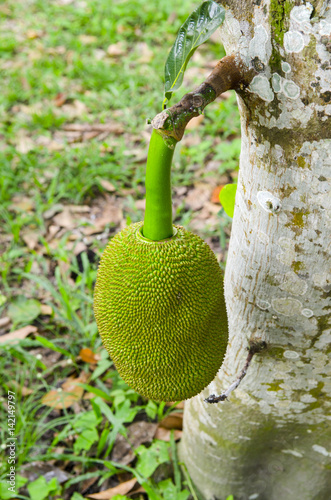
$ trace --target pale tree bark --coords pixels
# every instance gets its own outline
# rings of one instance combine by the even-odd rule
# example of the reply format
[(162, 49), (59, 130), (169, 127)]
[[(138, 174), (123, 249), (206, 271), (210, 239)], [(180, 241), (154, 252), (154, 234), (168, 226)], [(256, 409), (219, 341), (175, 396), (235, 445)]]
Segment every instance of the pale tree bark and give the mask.
[[(184, 435), (180, 448), (180, 455), (197, 487), (206, 499), (223, 499), (233, 493), (235, 500), (331, 500), (331, 299), (331, 233), (331, 100), (331, 6), (329, 1), (314, 0), (310, 2), (271, 0), (228, 0), (221, 2), (227, 10), (225, 22), (221, 29), (221, 37), (228, 55), (238, 54), (247, 67), (254, 66), (257, 73), (247, 89), (239, 91), (238, 100), (242, 123), (242, 146), (238, 187), (225, 279), (225, 291), (228, 310), (230, 339), (225, 363), (214, 381), (203, 393), (187, 402), (184, 420)], [(266, 341), (267, 348), (254, 356), (246, 376), (227, 402), (207, 404), (204, 399), (212, 393), (219, 394), (233, 382), (244, 365), (250, 341)]]

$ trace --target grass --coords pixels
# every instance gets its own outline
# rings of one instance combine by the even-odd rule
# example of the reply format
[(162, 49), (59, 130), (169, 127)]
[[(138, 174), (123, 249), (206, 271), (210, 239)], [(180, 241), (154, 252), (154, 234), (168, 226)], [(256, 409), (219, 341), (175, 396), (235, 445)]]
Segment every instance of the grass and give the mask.
[[(2, 447), (0, 460), (1, 498), (80, 500), (90, 494), (136, 479), (135, 493), (130, 498), (158, 500), (197, 498), (189, 477), (181, 478), (176, 452), (174, 431), (167, 434), (168, 442), (154, 437), (135, 443), (130, 461), (113, 459), (121, 436), (127, 442), (132, 424), (140, 422), (143, 428), (162, 422), (170, 412), (180, 416), (181, 409), (141, 398), (121, 380), (101, 345), (92, 311), (92, 297), (98, 259), (108, 239), (124, 225), (142, 219), (143, 213), (145, 160), (150, 131), (146, 121), (161, 110), (163, 98), (163, 66), (178, 29), (187, 16), (199, 4), (188, 1), (146, 2), (142, 0), (83, 0), (43, 2), (38, 0), (9, 0), (0, 6), (0, 67), (2, 86), (0, 97), (0, 159), (2, 167), (0, 182), (0, 318), (0, 336), (32, 325), (30, 334), (18, 341), (1, 344), (1, 442), (5, 443), (8, 436), (7, 416), (8, 391), (15, 392), (16, 482), (18, 493), (11, 493), (4, 482), (8, 471), (8, 450)], [(188, 205), (185, 196), (201, 183), (211, 189), (231, 177), (238, 164), (239, 140), (239, 120), (234, 94), (206, 108), (202, 127), (188, 132), (175, 154), (172, 184), (184, 192), (174, 197), (176, 222), (190, 228), (196, 220), (200, 221), (198, 232), (212, 244), (224, 261), (230, 221), (220, 209), (213, 226), (211, 214), (199, 219), (201, 210)], [(216, 39), (201, 46), (190, 64), (183, 89), (174, 95), (173, 102), (203, 80), (210, 71), (211, 63), (225, 54)], [(64, 404), (69, 393), (62, 387), (76, 380), (72, 389), (74, 396), (72, 404)], [(51, 393), (57, 399), (59, 407), (46, 406), (45, 397)], [(108, 219), (94, 232), (93, 227), (102, 217)], [(125, 493), (114, 497), (118, 500), (128, 498)]]

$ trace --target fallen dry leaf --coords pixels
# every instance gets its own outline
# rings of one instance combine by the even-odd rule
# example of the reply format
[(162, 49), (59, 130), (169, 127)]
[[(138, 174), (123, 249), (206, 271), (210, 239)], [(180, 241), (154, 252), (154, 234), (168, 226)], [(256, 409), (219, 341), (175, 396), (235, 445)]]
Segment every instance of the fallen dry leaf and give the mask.
[(30, 138), (26, 136), (20, 136), (18, 140), (16, 146), (16, 150), (20, 153), (25, 154), (32, 150), (34, 147), (34, 143), (31, 138)]
[(63, 211), (55, 216), (54, 215), (53, 221), (56, 225), (67, 229), (72, 229), (76, 226), (76, 222), (73, 217), (71, 210), (67, 207), (64, 207)]
[[(81, 482), (80, 485), (80, 492), (83, 494), (99, 479), (98, 476), (93, 476), (95, 477), (89, 477)], [(95, 467), (93, 467), (88, 470), (88, 473), (96, 472), (98, 469)]]
[(125, 495), (130, 492), (135, 485), (137, 481), (135, 478), (131, 479), (131, 480), (124, 482), (120, 484), (115, 487), (102, 491), (98, 493), (87, 495), (87, 497), (96, 500), (108, 500), (112, 498), (116, 495)]
[(92, 35), (87, 35), (83, 34), (78, 37), (79, 41), (80, 41), (84, 44), (92, 44), (98, 41), (97, 37)]
[(142, 200), (137, 200), (135, 203), (136, 208), (139, 210), (145, 210), (146, 204), (146, 199), (140, 199)]
[(85, 236), (97, 233), (102, 232), (106, 226), (106, 225), (111, 224), (114, 226), (119, 226), (119, 225), (123, 219), (123, 213), (121, 208), (119, 205), (119, 200), (114, 196), (110, 196), (106, 194), (105, 205), (101, 217), (97, 218), (94, 222), (93, 226), (88, 226), (81, 229)]
[(213, 203), (220, 204), (219, 197), (220, 192), (224, 185), (221, 185), (217, 186), (213, 189), (211, 197), (211, 202)]
[[(171, 431), (170, 429), (166, 429), (162, 427), (159, 427), (156, 432), (154, 437), (157, 439), (168, 442), (170, 442), (171, 435)], [(174, 431), (173, 429), (174, 435), (175, 442), (181, 439), (183, 431), (181, 430), (175, 429)]]
[(167, 429), (177, 429), (182, 430), (183, 422), (183, 413), (172, 413), (164, 418), (160, 423), (159, 426), (164, 428)]
[(137, 61), (138, 62), (141, 64), (145, 64), (150, 62), (152, 60), (153, 56), (154, 55), (152, 50), (149, 47), (146, 42), (142, 42), (137, 44), (137, 51), (139, 52), (140, 56)]
[(24, 242), (30, 250), (33, 250), (37, 247), (39, 239), (39, 233), (32, 231), (27, 231), (22, 234), (22, 238)]
[(25, 339), (29, 334), (37, 332), (37, 328), (35, 326), (31, 325), (27, 325), (27, 326), (4, 335), (0, 336), (0, 343), (14, 342), (15, 340), (15, 343), (22, 339)]
[(81, 399), (82, 395), (83, 397), (84, 389), (78, 384), (86, 383), (88, 379), (88, 373), (83, 372), (78, 378), (74, 378), (70, 377), (62, 384), (62, 390), (52, 390), (45, 394), (41, 400), (43, 404), (50, 407), (54, 409), (59, 409), (68, 408)]
[(33, 390), (21, 385), (15, 380), (11, 380), (8, 384), (10, 386), (15, 388), (17, 392), (18, 392), (24, 396), (25, 396), (29, 395), (33, 393)]
[(94, 52), (94, 58), (99, 61), (100, 60), (101, 60), (106, 56), (106, 52), (104, 50), (100, 49), (95, 49)]
[(82, 348), (79, 354), (79, 355), (84, 362), (88, 363), (93, 364), (97, 363), (100, 359), (100, 356), (94, 353), (91, 349), (87, 348)]
[(81, 117), (81, 115), (87, 112), (87, 108), (85, 104), (81, 101), (75, 99), (72, 103), (68, 104), (63, 104), (62, 107), (62, 111), (71, 119), (77, 118)]
[(27, 197), (21, 196), (15, 196), (12, 198), (12, 202), (9, 208), (14, 211), (30, 212), (34, 210), (35, 206), (35, 203), (33, 199)]
[(11, 321), (9, 317), (7, 315), (6, 317), (0, 318), (0, 328), (3, 328), (9, 325)]
[(41, 314), (47, 316), (51, 316), (53, 314), (53, 310), (51, 306), (45, 304), (41, 304), (40, 308)]
[(127, 465), (134, 460), (135, 456), (133, 449), (137, 448), (141, 444), (151, 443), (155, 434), (157, 428), (157, 424), (150, 423), (143, 421), (132, 423), (127, 429), (128, 433), (127, 439), (120, 434), (117, 435), (111, 455), (111, 459), (116, 462), (125, 465)]
[[(76, 256), (82, 252), (88, 251), (86, 245), (81, 241), (76, 242), (78, 243), (74, 242), (72, 244), (72, 250), (75, 256)], [(70, 246), (68, 243), (68, 248), (69, 250)]]
[(117, 43), (109, 45), (107, 49), (107, 54), (112, 57), (116, 57), (124, 55), (126, 53), (126, 49), (124, 44), (122, 43), (124, 42), (117, 42)]
[(34, 30), (28, 30), (26, 33), (26, 37), (29, 39), (33, 39), (40, 38), (43, 34), (43, 32), (39, 30), (38, 31)]
[(194, 117), (190, 120), (186, 127), (186, 130), (192, 130), (198, 128), (202, 122), (204, 118), (204, 115), (201, 114), (201, 115)]
[(91, 210), (91, 208), (87, 205), (67, 205), (68, 209), (73, 213), (89, 213)]
[(109, 192), (115, 192), (116, 190), (115, 186), (112, 183), (105, 179), (100, 179), (102, 178), (98, 179), (99, 182), (104, 189)]
[(63, 103), (64, 105), (67, 99), (67, 97), (66, 95), (62, 93), (58, 93), (55, 98), (53, 102), (56, 107), (60, 107), (63, 106)]
[(50, 209), (46, 210), (43, 214), (43, 218), (47, 220), (50, 219), (60, 212), (64, 209), (64, 205), (62, 204), (54, 204)]
[(209, 199), (210, 195), (210, 186), (206, 184), (206, 185), (201, 184), (199, 187), (196, 187), (189, 192), (185, 199), (186, 204), (194, 211), (198, 211), (199, 210), (204, 206), (205, 202)]
[(61, 128), (65, 131), (70, 132), (78, 132), (82, 133), (92, 131), (107, 132), (112, 134), (119, 135), (124, 132), (124, 128), (122, 124), (115, 122), (109, 122), (101, 124), (99, 123), (92, 124), (86, 123), (74, 123), (65, 125)]

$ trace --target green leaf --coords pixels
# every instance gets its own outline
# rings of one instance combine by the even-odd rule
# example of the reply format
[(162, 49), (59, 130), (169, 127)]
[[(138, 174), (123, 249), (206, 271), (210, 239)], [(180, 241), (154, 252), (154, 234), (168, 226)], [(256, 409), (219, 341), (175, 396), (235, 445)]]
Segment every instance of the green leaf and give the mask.
[(34, 299), (27, 299), (23, 296), (19, 296), (16, 300), (9, 305), (8, 311), (8, 315), (11, 319), (14, 325), (23, 324), (29, 324), (35, 320), (39, 316), (41, 312), (41, 307), (40, 302)]
[(94, 429), (84, 429), (80, 435), (77, 438), (74, 444), (74, 449), (75, 453), (79, 453), (82, 450), (86, 450), (88, 451), (95, 442), (99, 440), (98, 432)]
[(162, 498), (166, 499), (167, 500), (187, 500), (190, 494), (188, 490), (185, 489), (179, 492), (178, 491), (176, 487), (173, 483), (171, 479), (170, 478), (159, 482), (157, 486), (160, 494), (162, 494)]
[(223, 207), (224, 210), (229, 217), (233, 218), (234, 212), (235, 203), (235, 199), (237, 188), (237, 184), (226, 184), (220, 192), (219, 196), (220, 202)]
[(57, 478), (52, 478), (48, 484), (44, 476), (40, 476), (34, 481), (28, 484), (27, 488), (30, 496), (31, 500), (43, 500), (52, 492), (58, 491), (59, 485)]
[(145, 408), (145, 411), (149, 418), (150, 418), (153, 420), (154, 420), (157, 414), (158, 408), (157, 404), (153, 401), (151, 400), (149, 400)]
[(94, 394), (106, 400), (107, 401), (111, 401), (111, 396), (100, 389), (97, 388), (88, 384), (80, 384), (85, 390)]
[(113, 362), (108, 359), (104, 359), (106, 360), (101, 360), (99, 361), (96, 369), (95, 369), (91, 378), (91, 380), (94, 380), (99, 377), (107, 370), (113, 365)]
[(22, 476), (18, 475), (16, 477), (16, 484), (14, 488), (15, 492), (8, 489), (13, 487), (7, 482), (6, 483), (7, 479), (0, 482), (0, 498), (3, 500), (8, 500), (12, 498), (17, 498), (17, 492), (27, 481), (27, 479)]
[(159, 465), (169, 461), (169, 443), (163, 441), (157, 440), (152, 443), (152, 445), (148, 448), (142, 445), (138, 447), (136, 451), (138, 455), (138, 459), (136, 467), (136, 471), (146, 478), (150, 477)]
[(71, 496), (71, 500), (84, 500), (84, 497), (77, 492), (73, 492), (75, 493)]
[(186, 67), (195, 50), (212, 35), (213, 32), (221, 25), (224, 20), (225, 14), (224, 8), (216, 3), (212, 0), (207, 0), (196, 9), (192, 13), (186, 20), (179, 30), (176, 40), (169, 53), (165, 66), (165, 98), (169, 100), (173, 92), (181, 86)]

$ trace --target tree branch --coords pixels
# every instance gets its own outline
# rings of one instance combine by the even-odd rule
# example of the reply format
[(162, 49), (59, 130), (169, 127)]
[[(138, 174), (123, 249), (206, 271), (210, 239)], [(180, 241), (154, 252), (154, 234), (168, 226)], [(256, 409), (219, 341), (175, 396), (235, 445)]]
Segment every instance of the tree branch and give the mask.
[(259, 352), (267, 347), (265, 342), (253, 342), (249, 348), (249, 352), (244, 366), (237, 379), (229, 386), (227, 390), (217, 397), (213, 394), (208, 397), (204, 401), (211, 404), (220, 402), (226, 400), (229, 396), (232, 391), (237, 388), (242, 380), (245, 376), (247, 372), (248, 368), (255, 353)]
[(219, 95), (228, 90), (233, 89), (242, 89), (249, 84), (254, 75), (254, 70), (248, 70), (238, 56), (234, 55), (230, 55), (221, 59), (206, 80), (195, 90), (185, 95), (178, 103), (156, 115), (152, 122), (153, 127), (166, 137), (173, 137), (177, 142), (182, 139), (186, 126), (192, 118), (199, 115), (207, 105), (215, 100)]

